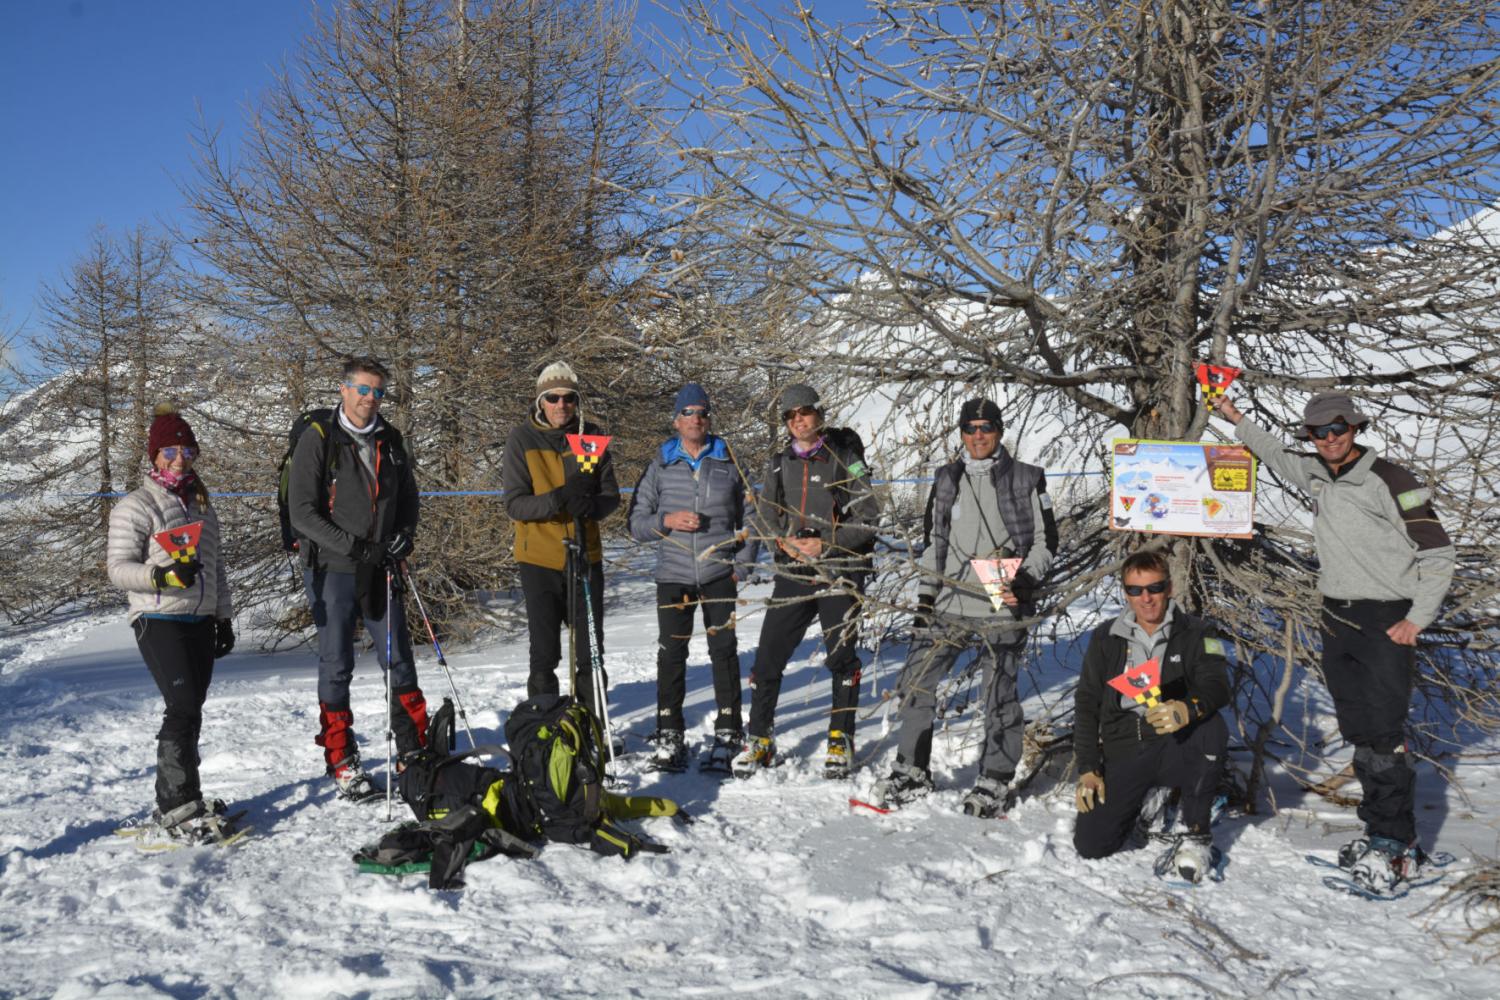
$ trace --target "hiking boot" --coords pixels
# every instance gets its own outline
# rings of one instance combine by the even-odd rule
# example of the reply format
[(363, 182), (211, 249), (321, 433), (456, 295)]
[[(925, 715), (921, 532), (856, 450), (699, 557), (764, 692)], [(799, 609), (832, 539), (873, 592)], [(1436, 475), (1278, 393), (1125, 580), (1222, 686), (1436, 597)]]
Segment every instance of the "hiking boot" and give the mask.
[(840, 730), (830, 730), (828, 738), (828, 748), (823, 773), (823, 778), (833, 780), (843, 780), (849, 777), (852, 769), (853, 753), (852, 737)]
[(750, 736), (740, 752), (732, 761), (730, 766), (736, 778), (749, 778), (759, 770), (773, 766), (775, 761), (775, 742), (769, 737)]
[(1187, 833), (1180, 836), (1172, 853), (1169, 870), (1175, 870), (1179, 877), (1191, 883), (1199, 883), (1211, 871), (1213, 864), (1213, 848), (1211, 835), (1204, 833)]
[(712, 742), (699, 761), (699, 771), (723, 774), (731, 773), (733, 760), (744, 745), (744, 737), (739, 731), (721, 730), (716, 732)]
[[(1415, 873), (1416, 858), (1408, 853), (1407, 846), (1392, 838), (1371, 836), (1345, 846), (1340, 852), (1341, 867), (1347, 855), (1353, 859), (1347, 867), (1352, 881), (1373, 893), (1387, 893)], [(1363, 851), (1359, 850), (1358, 844), (1364, 844)]]
[(687, 766), (687, 750), (685, 745), (683, 732), (679, 730), (659, 730), (655, 736), (656, 747), (650, 767), (656, 771), (679, 773), (685, 771)]
[(982, 818), (995, 818), (1003, 815), (1014, 805), (1015, 793), (1006, 782), (994, 777), (981, 776), (974, 787), (962, 800), (962, 811), (966, 815)]
[(349, 802), (363, 802), (376, 798), (381, 794), (363, 768), (358, 756), (349, 756), (332, 769), (332, 777), (336, 786), (338, 798)]
[(875, 784), (872, 789), (872, 796), (878, 805), (888, 808), (898, 808), (932, 791), (933, 785), (931, 778), (926, 771), (898, 761), (889, 775)]

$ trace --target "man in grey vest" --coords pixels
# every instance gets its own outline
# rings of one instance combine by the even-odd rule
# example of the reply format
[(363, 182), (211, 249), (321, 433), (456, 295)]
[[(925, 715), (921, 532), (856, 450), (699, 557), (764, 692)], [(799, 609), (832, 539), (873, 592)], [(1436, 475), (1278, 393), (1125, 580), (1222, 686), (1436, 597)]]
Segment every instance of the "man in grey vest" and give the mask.
[[(924, 549), (919, 561), (918, 608), (913, 640), (898, 686), (898, 759), (891, 774), (875, 785), (874, 798), (888, 806), (899, 806), (931, 790), (930, 761), (937, 686), (963, 652), (976, 647), (983, 666), (984, 730), (977, 783), (963, 801), (964, 812), (976, 816), (997, 816), (1009, 808), (1015, 796), (1010, 787), (1021, 756), (1024, 717), (1017, 695), (1018, 670), (1026, 635), (1022, 620), (1034, 613), (1034, 594), (1057, 550), (1057, 531), (1043, 469), (1016, 461), (1000, 442), (1003, 424), (1000, 408), (990, 400), (974, 399), (962, 404), (958, 426), (964, 454), (937, 470), (924, 521)], [(995, 560), (1012, 570), (994, 602), (976, 564), (977, 560)]]

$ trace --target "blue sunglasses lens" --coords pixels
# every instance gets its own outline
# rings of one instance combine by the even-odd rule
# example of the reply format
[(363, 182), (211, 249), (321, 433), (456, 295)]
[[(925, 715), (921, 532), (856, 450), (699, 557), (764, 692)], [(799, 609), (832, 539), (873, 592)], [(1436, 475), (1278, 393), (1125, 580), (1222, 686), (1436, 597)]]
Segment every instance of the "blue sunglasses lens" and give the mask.
[(353, 389), (362, 397), (373, 394), (375, 399), (380, 400), (385, 397), (386, 392), (383, 387), (374, 387), (364, 384), (357, 384), (350, 382), (346, 382), (345, 385)]
[(197, 449), (187, 446), (168, 446), (160, 449), (160, 454), (164, 456), (168, 462), (175, 461), (181, 453), (183, 460), (192, 460), (196, 458), (197, 453)]

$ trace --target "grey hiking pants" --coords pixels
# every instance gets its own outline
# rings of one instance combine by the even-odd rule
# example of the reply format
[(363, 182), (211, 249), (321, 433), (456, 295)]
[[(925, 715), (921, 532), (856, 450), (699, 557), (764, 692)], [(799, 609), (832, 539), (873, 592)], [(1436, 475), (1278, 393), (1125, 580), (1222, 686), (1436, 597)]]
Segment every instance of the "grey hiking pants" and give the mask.
[(961, 654), (975, 647), (982, 667), (984, 730), (980, 761), (980, 775), (1008, 782), (1013, 778), (1021, 757), (1025, 719), (1017, 694), (1018, 670), (1026, 634), (1011, 627), (998, 627), (980, 619), (948, 619), (947, 625), (916, 632), (898, 683), (898, 757), (901, 762), (929, 772), (937, 687)]

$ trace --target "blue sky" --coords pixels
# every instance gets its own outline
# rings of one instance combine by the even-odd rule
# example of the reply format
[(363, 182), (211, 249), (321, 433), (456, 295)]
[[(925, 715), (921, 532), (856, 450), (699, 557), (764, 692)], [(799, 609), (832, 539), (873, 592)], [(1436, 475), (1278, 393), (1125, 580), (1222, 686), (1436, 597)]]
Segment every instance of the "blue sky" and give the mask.
[[(0, 332), (42, 330), (35, 300), (41, 281), (56, 282), (84, 247), (95, 225), (119, 234), (139, 223), (156, 225), (182, 217), (177, 181), (191, 174), (193, 149), (190, 139), (200, 114), (232, 139), (243, 118), (243, 106), (266, 88), (274, 71), (312, 28), (313, 0), (0, 0), (0, 275)], [(863, 12), (860, 0), (827, 0), (817, 5), (818, 16), (834, 22), (857, 19)], [(670, 26), (671, 19), (647, 0), (639, 7), (641, 19)]]
[(312, 26), (310, 0), (8, 0), (0, 5), (0, 235), (0, 326), (38, 330), (34, 299), (40, 281), (55, 281), (84, 247), (92, 227), (103, 224), (114, 232), (176, 216), (181, 200), (173, 179), (187, 175), (193, 154), (189, 139), (200, 105), (207, 121), (237, 127), (243, 105), (267, 84), (272, 70)]

